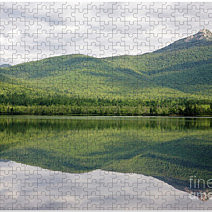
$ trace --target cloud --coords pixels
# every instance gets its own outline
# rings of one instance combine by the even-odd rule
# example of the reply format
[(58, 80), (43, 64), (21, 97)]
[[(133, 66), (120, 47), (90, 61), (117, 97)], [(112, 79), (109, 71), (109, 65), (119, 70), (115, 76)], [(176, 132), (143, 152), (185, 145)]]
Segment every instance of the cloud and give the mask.
[(147, 52), (153, 51), (181, 38), (195, 33), (204, 28), (212, 29), (212, 3), (208, 2), (204, 3), (187, 3), (183, 2), (177, 3), (110, 3), (65, 3), (61, 2), (57, 3), (32, 3), (20, 2), (18, 3), (0, 3), (0, 63), (6, 63), (15, 64), (57, 55), (78, 53), (101, 57), (129, 54), (141, 54)]

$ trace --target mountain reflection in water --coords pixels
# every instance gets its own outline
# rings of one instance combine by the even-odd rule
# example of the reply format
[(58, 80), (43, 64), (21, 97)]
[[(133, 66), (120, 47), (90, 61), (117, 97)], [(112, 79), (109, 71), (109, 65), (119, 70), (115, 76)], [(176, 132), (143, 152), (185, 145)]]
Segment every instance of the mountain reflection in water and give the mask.
[[(14, 161), (32, 166), (23, 165), (28, 173), (28, 167), (31, 171), (31, 166), (42, 167), (37, 169), (42, 170), (42, 174), (47, 173), (51, 175), (54, 182), (54, 171), (59, 171), (59, 175), (64, 176), (82, 176), (88, 177), (86, 181), (88, 186), (90, 178), (87, 176), (104, 174), (110, 176), (126, 176), (126, 184), (133, 182), (131, 176), (142, 176), (142, 179), (147, 178), (142, 175), (155, 177), (146, 177), (149, 179), (158, 179), (170, 188), (174, 189), (178, 192), (188, 192), (183, 194), (189, 195), (192, 192), (204, 194), (209, 194), (211, 190), (202, 186), (198, 188), (191, 187), (189, 180), (191, 176), (196, 176), (197, 179), (202, 179), (206, 181), (212, 178), (212, 159), (211, 155), (212, 147), (212, 119), (208, 118), (194, 118), (130, 117), (52, 117), (24, 116), (6, 117), (0, 116), (0, 159)], [(145, 198), (154, 194), (147, 194), (147, 186), (142, 190), (137, 191), (138, 186), (135, 182), (135, 186), (128, 186), (125, 188), (136, 190), (138, 195), (135, 198)], [(93, 184), (92, 194), (96, 200), (95, 193), (100, 196), (105, 194), (101, 193), (99, 188), (98, 192), (94, 189), (95, 185)], [(146, 204), (147, 208), (156, 203), (149, 197), (153, 203)], [(23, 192), (22, 186), (17, 184), (19, 187), (18, 193)], [(8, 191), (6, 183), (3, 187), (3, 192)], [(211, 200), (207, 200), (204, 207), (210, 205)], [(13, 170), (21, 175), (20, 171), (13, 167)], [(114, 207), (118, 207), (116, 201), (114, 200)], [(97, 201), (89, 200), (92, 205)], [(97, 179), (92, 179), (97, 183), (101, 183)], [(45, 178), (44, 176), (43, 188), (45, 188)], [(102, 196), (101, 203), (106, 201)], [(125, 192), (121, 196), (126, 199)], [(201, 199), (208, 199), (202, 195)], [(75, 198), (72, 193), (70, 198)], [(82, 190), (82, 196), (86, 194)], [(133, 203), (135, 199), (130, 197)], [(117, 192), (122, 190), (121, 186)], [(16, 163), (11, 162), (12, 166)], [(66, 177), (62, 180), (67, 181)], [(102, 182), (104, 185), (104, 176)], [(165, 200), (169, 196), (165, 196)], [(6, 173), (1, 170), (1, 173)]]

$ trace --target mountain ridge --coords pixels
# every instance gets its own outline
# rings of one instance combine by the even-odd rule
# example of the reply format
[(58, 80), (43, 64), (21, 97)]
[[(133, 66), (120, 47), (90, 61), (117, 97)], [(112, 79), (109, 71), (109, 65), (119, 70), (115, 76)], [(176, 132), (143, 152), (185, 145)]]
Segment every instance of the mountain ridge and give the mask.
[[(6, 67), (21, 65), (21, 64), (35, 62), (40, 61), (44, 61), (50, 59), (55, 59), (61, 57), (82, 57), (98, 59), (107, 59), (120, 57), (137, 56), (141, 56), (153, 53), (160, 53), (166, 50), (172, 51), (170, 50), (176, 50), (188, 48), (193, 47), (196, 45), (198, 46), (211, 45), (212, 43), (212, 33), (210, 30), (206, 29), (201, 29), (196, 33), (192, 35), (190, 35), (184, 38), (178, 40), (166, 46), (156, 50), (152, 52), (147, 52), (143, 54), (138, 54), (130, 55), (132, 54), (124, 55), (120, 55), (104, 57), (96, 57), (89, 55), (77, 53), (71, 54), (59, 55), (45, 58), (38, 60), (26, 62), (21, 63), (13, 65), (8, 64), (4, 64), (0, 65), (0, 68), (8, 68)], [(189, 44), (187, 46), (185, 45), (181, 46), (181, 48), (177, 48), (179, 44), (182, 44), (182, 42), (187, 43)], [(192, 47), (190, 43), (191, 41), (192, 45)]]

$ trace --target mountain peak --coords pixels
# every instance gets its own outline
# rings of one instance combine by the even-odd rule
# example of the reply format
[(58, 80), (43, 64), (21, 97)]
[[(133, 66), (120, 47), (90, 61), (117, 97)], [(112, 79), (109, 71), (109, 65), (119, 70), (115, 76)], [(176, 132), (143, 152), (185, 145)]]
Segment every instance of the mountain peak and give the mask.
[(176, 50), (190, 48), (196, 46), (203, 46), (212, 44), (212, 34), (210, 30), (206, 29), (201, 29), (200, 31), (193, 35), (191, 35), (185, 38), (178, 40), (171, 44), (163, 48), (156, 51), (154, 52), (160, 52)]
[(186, 42), (188, 42), (196, 40), (196, 41), (207, 40), (209, 41), (212, 40), (212, 33), (207, 29), (203, 29), (201, 30), (197, 33), (186, 38), (185, 41)]
[(212, 33), (209, 31), (211, 30), (205, 29), (204, 28), (197, 33), (201, 33), (207, 36), (208, 35), (210, 35), (211, 37)]

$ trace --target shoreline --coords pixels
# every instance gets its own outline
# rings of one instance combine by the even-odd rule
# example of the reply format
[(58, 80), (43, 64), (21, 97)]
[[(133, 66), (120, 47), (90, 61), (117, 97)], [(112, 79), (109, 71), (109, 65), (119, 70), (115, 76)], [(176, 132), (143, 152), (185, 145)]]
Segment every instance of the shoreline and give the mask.
[(152, 116), (148, 115), (144, 116), (137, 115), (139, 116), (124, 116), (110, 115), (106, 116), (92, 115), (20, 115), (6, 115), (0, 114), (0, 119), (5, 118), (26, 118), (47, 119), (106, 119), (131, 119), (150, 118), (155, 118), (174, 119), (212, 119), (212, 116), (170, 116), (159, 116), (161, 115), (156, 116)]

